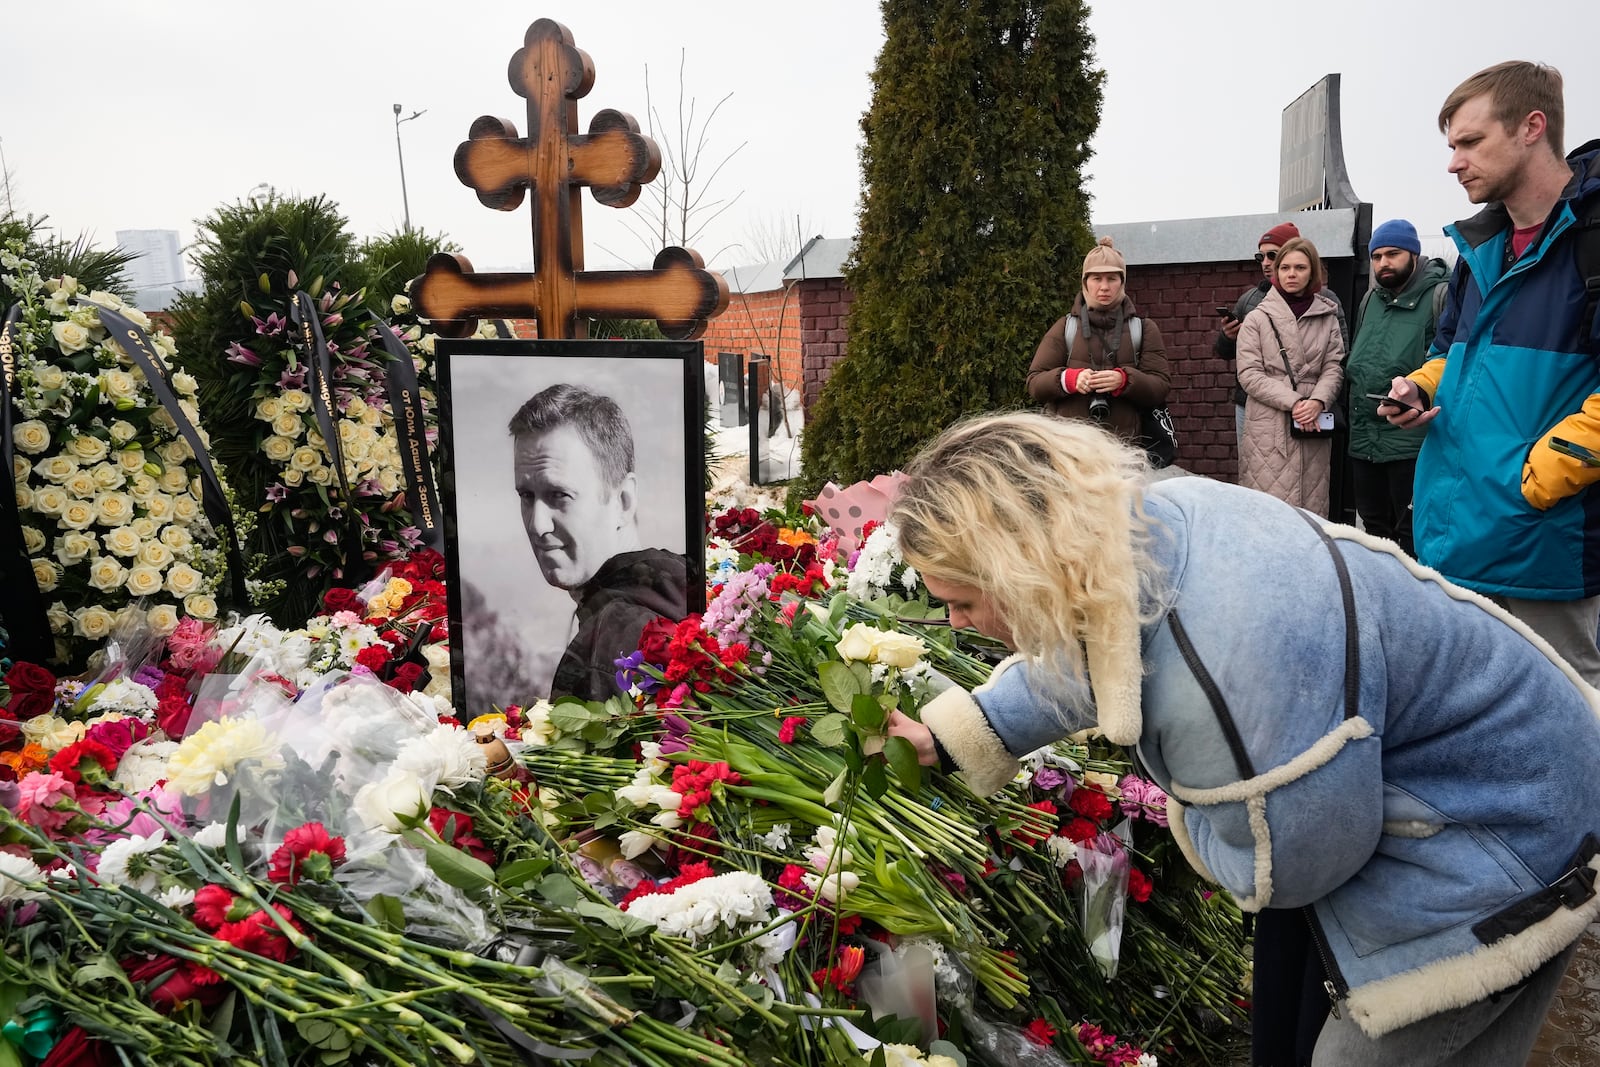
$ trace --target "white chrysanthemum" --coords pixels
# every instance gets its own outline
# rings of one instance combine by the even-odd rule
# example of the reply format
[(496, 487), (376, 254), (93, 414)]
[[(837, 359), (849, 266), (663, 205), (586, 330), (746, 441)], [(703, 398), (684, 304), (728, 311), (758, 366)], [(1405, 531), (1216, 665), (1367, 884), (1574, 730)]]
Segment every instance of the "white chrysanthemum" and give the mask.
[(127, 678), (119, 678), (100, 687), (88, 709), (91, 714), (112, 711), (118, 711), (132, 714), (144, 711), (154, 711), (159, 703), (153, 691), (146, 686)]
[(1046, 838), (1046, 849), (1056, 867), (1064, 869), (1077, 855), (1077, 845), (1068, 838), (1057, 835)]
[(256, 761), (269, 769), (283, 766), (278, 742), (258, 720), (225, 717), (205, 724), (181, 743), (168, 762), (168, 785), (183, 795), (202, 795), (214, 785), (225, 785), (242, 762)]
[(97, 871), (98, 880), (106, 885), (125, 886), (147, 894), (154, 894), (159, 887), (159, 874), (149, 856), (167, 844), (165, 831), (157, 830), (154, 834), (147, 836), (133, 836), (113, 841), (103, 849)]
[(482, 780), (487, 771), (487, 763), (482, 746), (464, 729), (448, 724), (440, 724), (427, 734), (407, 740), (401, 745), (394, 766), (409, 772), (419, 779), (430, 778), (447, 790)]
[(156, 898), (158, 903), (175, 910), (186, 908), (193, 904), (195, 897), (195, 890), (181, 885), (175, 885), (162, 890)]
[(775, 824), (769, 832), (758, 837), (759, 841), (769, 850), (776, 853), (783, 853), (788, 851), (792, 844), (792, 827), (789, 822)]
[(210, 848), (223, 848), (226, 843), (226, 824), (218, 822), (212, 822), (199, 830), (192, 835), (192, 839), (197, 845)]
[(723, 930), (730, 931), (744, 924), (764, 925), (773, 918), (771, 890), (762, 879), (747, 872), (737, 871), (690, 883), (669, 894), (653, 894), (636, 899), (629, 907), (629, 915), (654, 924), (664, 935), (685, 937), (697, 943)]
[(40, 868), (29, 858), (0, 851), (0, 902), (29, 900), (42, 897), (42, 893), (27, 886), (44, 881), (44, 875)]
[(885, 522), (872, 532), (861, 547), (854, 567), (847, 582), (847, 593), (859, 599), (867, 599), (885, 594), (894, 580), (894, 569), (905, 564), (898, 545), (897, 533), (892, 524)]
[(1158, 1058), (1153, 1054), (1146, 1052), (1141, 1054), (1137, 1062), (1136, 1067), (1159, 1067)]
[(177, 741), (148, 739), (136, 743), (127, 750), (119, 761), (114, 781), (126, 793), (133, 794), (152, 788), (159, 782), (167, 778), (167, 761), (179, 747)]

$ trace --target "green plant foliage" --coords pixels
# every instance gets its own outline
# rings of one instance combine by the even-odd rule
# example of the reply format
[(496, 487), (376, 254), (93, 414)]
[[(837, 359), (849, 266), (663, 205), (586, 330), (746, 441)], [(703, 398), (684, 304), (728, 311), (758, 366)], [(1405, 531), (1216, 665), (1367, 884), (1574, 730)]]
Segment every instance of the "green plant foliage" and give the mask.
[(791, 493), (810, 496), (828, 479), (848, 483), (899, 466), (929, 436), (961, 416), (1021, 404), (1025, 374), (1039, 337), (1068, 304), (1080, 259), (1092, 242), (1083, 173), (1101, 107), (1102, 71), (1096, 70), (1083, 0), (883, 0), (886, 41), (873, 73), (874, 93), (864, 124), (862, 163), (865, 194), (856, 250), (845, 274), (856, 296), (849, 318), (849, 357), (839, 363), (809, 416), (803, 443), (803, 474)]
[(462, 248), (442, 234), (431, 235), (420, 229), (402, 229), (364, 242), (360, 249), (367, 279), (367, 306), (386, 319), (391, 315), (393, 297), (408, 291), (409, 284), (423, 273), (428, 259), (439, 252), (459, 253)]
[(90, 236), (83, 234), (72, 240), (44, 232), (47, 216), (22, 215), (0, 215), (0, 246), (14, 239), (23, 243), (22, 256), (35, 264), (41, 277), (49, 279), (69, 276), (77, 280), (80, 289), (86, 292), (101, 290), (126, 298), (132, 296), (132, 287), (124, 269), (135, 257), (119, 248), (103, 249), (94, 247)]

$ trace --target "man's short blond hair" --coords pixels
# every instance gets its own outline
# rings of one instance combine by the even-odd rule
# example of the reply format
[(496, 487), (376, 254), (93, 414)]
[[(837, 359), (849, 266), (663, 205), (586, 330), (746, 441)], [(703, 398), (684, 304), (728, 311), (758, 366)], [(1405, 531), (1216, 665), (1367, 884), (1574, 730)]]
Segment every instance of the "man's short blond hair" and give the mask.
[(1564, 101), (1563, 80), (1559, 71), (1548, 65), (1524, 61), (1506, 61), (1480, 71), (1464, 81), (1446, 98), (1438, 117), (1438, 128), (1444, 134), (1454, 113), (1469, 100), (1487, 94), (1490, 98), (1492, 115), (1508, 130), (1513, 130), (1533, 111), (1543, 112), (1546, 122), (1546, 141), (1558, 159), (1564, 157)]

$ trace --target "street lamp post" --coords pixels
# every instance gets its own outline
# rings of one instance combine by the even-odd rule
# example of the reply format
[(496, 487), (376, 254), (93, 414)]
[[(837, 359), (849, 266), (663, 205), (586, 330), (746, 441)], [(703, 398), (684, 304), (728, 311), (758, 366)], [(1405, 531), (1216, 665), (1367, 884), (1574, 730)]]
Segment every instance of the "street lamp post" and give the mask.
[(404, 169), (403, 151), (399, 127), (401, 123), (415, 119), (425, 113), (426, 109), (414, 111), (411, 115), (401, 118), (402, 105), (396, 102), (393, 106), (397, 150), (402, 190), (405, 230), (410, 231), (409, 208)]
[(9, 170), (6, 165), (2, 147), (0, 149), (0, 173), (3, 173), (6, 203), (6, 216), (13, 214), (11, 188)]

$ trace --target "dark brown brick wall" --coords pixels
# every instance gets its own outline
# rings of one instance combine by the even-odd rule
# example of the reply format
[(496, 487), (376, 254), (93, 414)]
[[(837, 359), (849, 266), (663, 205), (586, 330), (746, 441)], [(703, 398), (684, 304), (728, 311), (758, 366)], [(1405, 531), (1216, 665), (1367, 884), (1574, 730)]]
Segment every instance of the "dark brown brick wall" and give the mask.
[(807, 411), (816, 400), (834, 365), (847, 354), (847, 318), (854, 297), (841, 278), (801, 280), (796, 285), (799, 294), (802, 358), (803, 404)]

